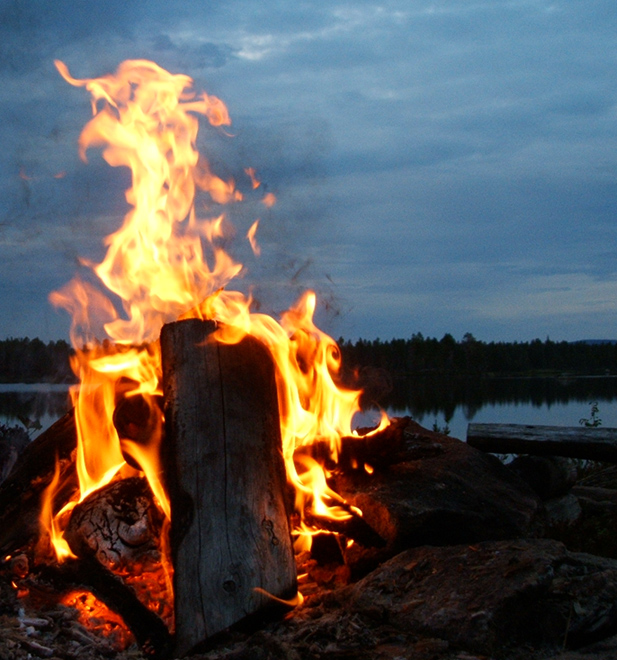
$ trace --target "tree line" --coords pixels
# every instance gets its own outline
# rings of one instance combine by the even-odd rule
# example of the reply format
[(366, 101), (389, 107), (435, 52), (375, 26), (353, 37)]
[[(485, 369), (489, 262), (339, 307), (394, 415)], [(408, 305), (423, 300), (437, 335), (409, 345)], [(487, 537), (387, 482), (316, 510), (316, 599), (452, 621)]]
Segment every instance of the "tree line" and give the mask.
[(27, 337), (18, 339), (14, 338), (0, 340), (0, 382), (4, 383), (69, 382), (74, 382), (75, 378), (71, 369), (69, 359), (73, 352), (68, 342), (62, 340), (45, 343), (37, 338), (31, 339)]
[(617, 342), (610, 341), (588, 342), (584, 341), (574, 342), (535, 339), (527, 342), (486, 342), (478, 340), (469, 332), (459, 342), (450, 334), (446, 334), (440, 339), (425, 337), (419, 332), (408, 339), (393, 339), (389, 341), (359, 339), (354, 342), (341, 338), (339, 342), (345, 370), (354, 370), (371, 367), (384, 369), (393, 376), (400, 376), (430, 373), (473, 375), (540, 375), (544, 373), (560, 373), (594, 375), (617, 374)]
[[(360, 339), (356, 341), (338, 339), (345, 370), (348, 374), (367, 368), (383, 369), (394, 377), (429, 373), (471, 375), (489, 374), (498, 375), (526, 375), (548, 373), (565, 373), (590, 375), (617, 374), (617, 342), (571, 342), (534, 339), (528, 342), (486, 342), (478, 340), (469, 332), (459, 342), (450, 334), (446, 334), (440, 339), (425, 337), (420, 333), (415, 333), (408, 339), (393, 339), (389, 341)], [(69, 361), (73, 351), (68, 342), (62, 340), (45, 343), (40, 338), (0, 339), (0, 382), (71, 382), (75, 380)]]

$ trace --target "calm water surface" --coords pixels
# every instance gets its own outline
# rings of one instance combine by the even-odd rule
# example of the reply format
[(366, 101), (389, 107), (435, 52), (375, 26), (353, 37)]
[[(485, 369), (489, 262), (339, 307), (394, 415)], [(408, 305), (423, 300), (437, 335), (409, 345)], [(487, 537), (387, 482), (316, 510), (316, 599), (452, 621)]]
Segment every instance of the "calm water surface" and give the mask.
[(69, 395), (69, 385), (65, 384), (0, 384), (0, 424), (25, 426), (29, 422), (34, 423), (38, 422), (41, 426), (40, 431), (32, 432), (33, 436), (46, 429), (69, 410), (71, 406)]
[[(393, 385), (391, 392), (378, 400), (391, 416), (408, 415), (429, 429), (435, 424), (442, 428), (447, 424), (453, 437), (465, 439), (468, 423), (508, 423), (577, 426), (581, 418), (590, 418), (591, 401), (597, 401), (603, 427), (617, 427), (617, 377), (485, 379), (453, 379), (417, 377)], [(69, 386), (46, 384), (2, 384), (0, 388), (0, 424), (23, 425), (25, 420), (40, 422), (43, 431), (70, 409)], [(372, 410), (357, 416), (356, 425), (368, 425), (379, 416)]]
[(383, 403), (390, 415), (408, 415), (429, 429), (435, 424), (442, 428), (447, 424), (453, 437), (465, 439), (468, 423), (509, 423), (566, 426), (578, 426), (580, 418), (591, 418), (591, 402), (597, 402), (599, 410), (597, 416), (602, 422), (602, 427), (617, 427), (617, 376), (602, 377), (558, 378), (459, 379), (417, 378), (398, 385), (399, 390), (392, 393)]

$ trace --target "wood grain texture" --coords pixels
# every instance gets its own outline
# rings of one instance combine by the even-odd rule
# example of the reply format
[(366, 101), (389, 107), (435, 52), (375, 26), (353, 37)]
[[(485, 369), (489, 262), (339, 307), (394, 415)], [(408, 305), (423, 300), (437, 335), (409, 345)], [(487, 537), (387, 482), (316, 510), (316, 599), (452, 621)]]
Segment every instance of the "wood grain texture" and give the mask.
[(176, 654), (182, 655), (218, 632), (272, 603), (272, 599), (255, 589), (261, 589), (277, 597), (288, 598), (296, 594), (296, 570), (285, 503), (286, 480), (282, 454), (274, 369), (270, 355), (263, 345), (249, 336), (237, 345), (219, 344), (211, 339), (214, 323), (191, 319), (165, 325), (161, 337), (166, 425), (164, 455), (172, 513), (171, 539), (174, 574), (176, 620)]

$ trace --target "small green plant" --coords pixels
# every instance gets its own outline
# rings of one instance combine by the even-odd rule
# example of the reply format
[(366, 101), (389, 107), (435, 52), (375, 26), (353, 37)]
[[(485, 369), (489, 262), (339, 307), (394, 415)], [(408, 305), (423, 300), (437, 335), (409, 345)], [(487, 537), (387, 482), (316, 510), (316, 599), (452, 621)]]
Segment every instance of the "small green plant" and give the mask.
[(439, 433), (443, 435), (449, 435), (451, 431), (449, 427), (448, 422), (447, 420), (444, 420), (444, 426), (440, 427), (437, 422), (437, 418), (435, 420), (432, 427), (433, 432)]
[(598, 401), (593, 401), (588, 404), (591, 406), (590, 415), (588, 418), (583, 418), (579, 419), (579, 424), (586, 427), (591, 428), (595, 428), (601, 426), (602, 422), (601, 418), (598, 416), (599, 410)]

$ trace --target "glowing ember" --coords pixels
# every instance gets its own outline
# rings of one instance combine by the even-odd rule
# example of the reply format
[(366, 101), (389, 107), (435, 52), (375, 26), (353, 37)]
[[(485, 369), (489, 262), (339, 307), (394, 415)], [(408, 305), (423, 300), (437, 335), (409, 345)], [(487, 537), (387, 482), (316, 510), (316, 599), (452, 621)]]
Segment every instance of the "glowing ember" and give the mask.
[(60, 602), (77, 610), (79, 623), (87, 630), (106, 637), (113, 647), (119, 651), (127, 649), (134, 641), (133, 635), (123, 622), (122, 618), (110, 609), (90, 592), (78, 590), (67, 593)]
[[(92, 96), (93, 117), (80, 134), (79, 149), (84, 161), (88, 147), (103, 147), (102, 156), (110, 166), (128, 166), (133, 182), (125, 197), (131, 206), (120, 229), (106, 239), (107, 253), (101, 264), (88, 264), (99, 281), (99, 288), (77, 278), (50, 297), (53, 303), (70, 311), (73, 320), (71, 334), (76, 353), (72, 366), (81, 383), (72, 390), (78, 436), (77, 465), (80, 489), (78, 501), (114, 479), (143, 471), (165, 516), (170, 517), (168, 498), (160, 482), (159, 445), (162, 435), (162, 413), (153, 414), (154, 423), (145, 442), (119, 437), (112, 418), (119, 399), (138, 395), (152, 403), (160, 393), (161, 369), (158, 340), (163, 323), (193, 317), (217, 320), (216, 340), (234, 344), (250, 333), (268, 346), (276, 365), (281, 428), (288, 479), (296, 487), (296, 506), (301, 518), (306, 508), (319, 516), (349, 517), (348, 511), (340, 507), (341, 498), (327, 487), (325, 471), (315, 462), (294, 464), (294, 450), (317, 441), (329, 443), (332, 457), (336, 461), (342, 436), (352, 435), (351, 419), (359, 408), (360, 391), (344, 389), (337, 381), (340, 368), (340, 353), (336, 343), (313, 323), (316, 295), (309, 291), (277, 321), (267, 315), (251, 313), (251, 299), (238, 292), (223, 289), (243, 269), (222, 248), (233, 230), (224, 213), (199, 218), (194, 204), (197, 191), (206, 196), (211, 208), (243, 200), (233, 181), (218, 178), (195, 148), (200, 114), (215, 128), (231, 124), (225, 104), (215, 97), (192, 92), (189, 76), (171, 74), (150, 61), (134, 60), (122, 63), (115, 74), (93, 79), (75, 80), (62, 62), (55, 63), (63, 78), (72, 85), (86, 88)], [(55, 541), (59, 560), (71, 554), (62, 537), (62, 513), (54, 515), (51, 504), (58, 480), (49, 488), (42, 514), (43, 524)], [(259, 252), (256, 221), (246, 234), (256, 256)], [(245, 170), (254, 190), (261, 186), (252, 168)], [(270, 208), (277, 199), (269, 192), (261, 201)], [(120, 314), (103, 288), (122, 302)], [(298, 532), (311, 534), (303, 524)]]

